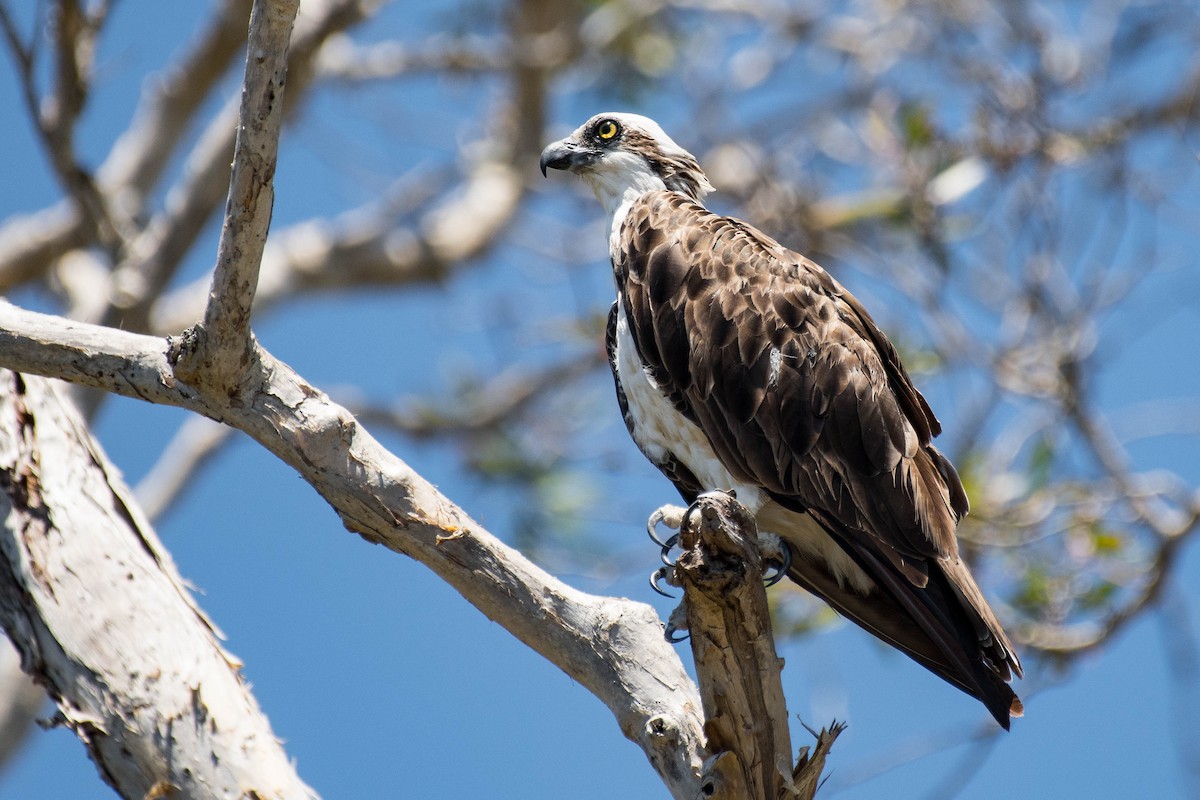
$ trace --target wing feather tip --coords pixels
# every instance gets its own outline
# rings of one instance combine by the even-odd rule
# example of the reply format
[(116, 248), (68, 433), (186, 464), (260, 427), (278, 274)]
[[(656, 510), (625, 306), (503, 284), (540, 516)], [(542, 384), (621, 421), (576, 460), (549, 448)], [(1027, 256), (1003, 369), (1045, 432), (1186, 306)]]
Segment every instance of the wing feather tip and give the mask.
[(999, 725), (1006, 731), (1011, 731), (1011, 720), (1024, 717), (1024, 705), (1018, 696), (1010, 690), (1011, 698), (1007, 707), (986, 703), (991, 711), (993, 716)]
[(1009, 713), (1010, 717), (1015, 718), (1022, 718), (1025, 714), (1025, 709), (1023, 703), (1020, 698), (1014, 695), (1010, 704)]

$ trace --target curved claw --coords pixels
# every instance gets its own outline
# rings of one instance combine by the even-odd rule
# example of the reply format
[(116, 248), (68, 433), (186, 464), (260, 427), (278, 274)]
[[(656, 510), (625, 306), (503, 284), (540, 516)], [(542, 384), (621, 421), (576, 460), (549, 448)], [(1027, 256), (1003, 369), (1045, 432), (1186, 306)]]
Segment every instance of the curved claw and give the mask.
[(668, 548), (667, 543), (661, 540), (658, 536), (656, 530), (658, 524), (664, 521), (665, 517), (663, 508), (659, 508), (652, 513), (647, 522), (647, 532), (650, 538), (658, 545), (664, 548)]
[(664, 631), (665, 638), (670, 643), (675, 644), (683, 642), (690, 638), (690, 633), (685, 633), (681, 636), (677, 635), (680, 630), (672, 626), (668, 625)]
[(678, 545), (680, 537), (677, 532), (662, 543), (662, 549), (660, 554), (660, 558), (664, 566), (674, 568), (675, 562), (670, 559), (670, 551)]
[(653, 590), (660, 595), (673, 600), (675, 596), (667, 592), (659, 586), (659, 582), (667, 579), (668, 575), (668, 567), (664, 566), (657, 569), (651, 573), (649, 580), (650, 585)]
[(790, 569), (792, 561), (792, 552), (790, 547), (786, 546), (781, 548), (781, 560), (770, 559), (767, 563), (767, 570), (764, 571), (764, 586), (768, 588), (777, 584), (785, 577)]

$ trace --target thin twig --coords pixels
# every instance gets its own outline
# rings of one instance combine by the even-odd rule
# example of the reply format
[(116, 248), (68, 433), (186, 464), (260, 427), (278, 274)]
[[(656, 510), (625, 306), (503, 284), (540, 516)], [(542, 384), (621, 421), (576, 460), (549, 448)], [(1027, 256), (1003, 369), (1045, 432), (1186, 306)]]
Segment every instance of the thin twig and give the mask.
[(211, 462), (232, 439), (233, 429), (203, 417), (195, 416), (185, 420), (156, 462), (133, 490), (147, 518), (153, 522), (178, 502), (184, 491), (195, 484), (195, 476), (202, 467)]
[(96, 239), (115, 259), (124, 248), (128, 225), (119, 222), (113, 212), (108, 198), (76, 156), (74, 145), (75, 127), (88, 97), (95, 38), (107, 16), (107, 4), (97, 4), (90, 13), (83, 10), (76, 0), (65, 0), (56, 7), (53, 29), (55, 36), (55, 88), (48, 102), (43, 102), (36, 87), (36, 37), (29, 46), (24, 46), (6, 7), (0, 5), (0, 27), (17, 66), (22, 94), (28, 116), (34, 123), (47, 156), (64, 191), (69, 195)]

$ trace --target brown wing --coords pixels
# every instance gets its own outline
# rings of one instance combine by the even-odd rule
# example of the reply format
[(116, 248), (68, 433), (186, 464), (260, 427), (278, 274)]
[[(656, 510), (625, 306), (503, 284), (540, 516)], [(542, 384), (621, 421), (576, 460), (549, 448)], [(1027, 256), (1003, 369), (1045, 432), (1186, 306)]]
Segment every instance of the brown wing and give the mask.
[[(780, 504), (797, 511), (808, 510), (934, 646), (923, 653), (904, 645), (917, 659), (958, 685), (976, 681), (976, 662), (989, 661), (999, 677), (1020, 666), (1006, 637), (958, 557), (955, 530), (968, 502), (954, 468), (930, 443), (941, 427), (902, 366), (894, 348), (856, 299), (817, 265), (740, 221), (718, 216), (678, 193), (656, 192), (640, 198), (627, 215), (613, 262), (620, 294), (639, 354), (652, 378), (681, 412), (703, 430), (723, 464), (739, 480), (760, 485)], [(978, 641), (969, 654), (956, 644), (954, 657), (941, 651), (957, 636), (969, 641), (977, 634)], [(956, 670), (933, 668), (938, 659), (955, 661)], [(851, 618), (879, 634), (865, 619), (848, 611)]]
[(681, 195), (665, 192), (649, 194), (631, 209), (623, 234), (621, 260), (615, 267), (639, 354), (657, 383), (682, 412), (704, 429), (721, 460), (737, 478), (762, 485), (769, 493), (824, 510), (842, 524), (871, 535), (918, 570), (928, 557), (955, 554), (955, 522), (966, 510), (966, 498), (944, 459), (929, 444), (939, 425), (901, 365), (894, 349), (860, 304), (820, 267), (739, 221), (716, 216)]

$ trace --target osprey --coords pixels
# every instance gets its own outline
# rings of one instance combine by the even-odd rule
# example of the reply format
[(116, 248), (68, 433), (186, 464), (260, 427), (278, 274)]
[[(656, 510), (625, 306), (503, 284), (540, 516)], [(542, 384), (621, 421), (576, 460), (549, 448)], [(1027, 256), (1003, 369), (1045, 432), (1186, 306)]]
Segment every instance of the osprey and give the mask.
[(669, 478), (689, 504), (705, 491), (730, 488), (754, 516), (761, 531), (776, 534), (791, 552), (786, 575), (854, 622), (983, 703), (1004, 729), (1024, 708), (1007, 682), (1023, 671), (1013, 647), (958, 552), (956, 527), (969, 505), (955, 468), (931, 443), (941, 426), (904, 368), (895, 349), (861, 304), (821, 267), (744, 222), (710, 213), (699, 201), (713, 189), (697, 161), (648, 117), (604, 112), (541, 152), (540, 167), (573, 171), (589, 184), (611, 217), (610, 252), (618, 294), (608, 318), (606, 342), (620, 407), (631, 436), (645, 456)]

